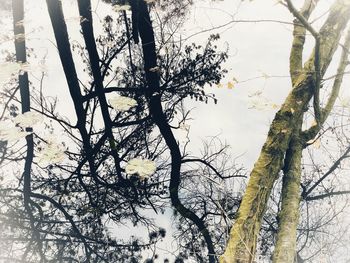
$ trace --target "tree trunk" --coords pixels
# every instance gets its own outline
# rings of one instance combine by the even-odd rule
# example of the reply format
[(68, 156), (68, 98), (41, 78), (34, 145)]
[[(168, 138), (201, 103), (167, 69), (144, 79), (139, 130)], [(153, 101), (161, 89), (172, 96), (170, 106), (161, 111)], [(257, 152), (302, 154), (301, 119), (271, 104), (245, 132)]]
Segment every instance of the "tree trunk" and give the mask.
[[(278, 177), (279, 173), (283, 166), (283, 160), (289, 144), (294, 128), (308, 104), (314, 93), (314, 53), (306, 64), (303, 71), (295, 82), (294, 86), (281, 108), (277, 113), (270, 127), (267, 139), (262, 149), (259, 157), (251, 173), (247, 188), (238, 212), (238, 216), (236, 221), (230, 232), (230, 236), (226, 248), (225, 253), (220, 257), (220, 262), (231, 263), (246, 263), (253, 262), (256, 251), (257, 239), (265, 209), (274, 183)], [(339, 40), (350, 16), (350, 0), (338, 0), (332, 7), (328, 17), (320, 31), (321, 41), (320, 49), (321, 53), (320, 61), (321, 75), (322, 77), (328, 66), (338, 45)]]
[(146, 3), (142, 0), (134, 0), (130, 2), (133, 14), (133, 26), (137, 27), (133, 29), (134, 39), (138, 39), (138, 36), (140, 36), (142, 46), (144, 61), (144, 67), (147, 83), (147, 93), (150, 98), (149, 105), (150, 112), (153, 120), (159, 129), (170, 151), (171, 159), (171, 178), (169, 187), (170, 193), (170, 198), (173, 206), (178, 211), (180, 215), (190, 220), (196, 225), (203, 236), (207, 246), (208, 252), (208, 261), (212, 263), (216, 262), (215, 248), (208, 230), (205, 225), (202, 219), (198, 217), (195, 213), (183, 205), (179, 197), (179, 191), (181, 179), (181, 165), (182, 157), (179, 147), (163, 110), (161, 102), (161, 94), (158, 71), (149, 70), (157, 66), (157, 59), (154, 33), (151, 21)]
[[(24, 18), (24, 5), (23, 0), (13, 0), (12, 4), (13, 14), (14, 33), (15, 37), (15, 43), (16, 59), (17, 63), (27, 63), (26, 52), (26, 48), (24, 24), (23, 22)], [(27, 148), (24, 168), (23, 177), (23, 181), (24, 186), (23, 191), (24, 199), (24, 203), (28, 213), (31, 213), (29, 204), (30, 200), (31, 186), (31, 167), (34, 155), (34, 151), (33, 134), (26, 135), (26, 140)], [(30, 96), (28, 75), (27, 71), (22, 74), (19, 74), (18, 78), (19, 80), (19, 86), (21, 101), (22, 113), (29, 112), (30, 110)], [(28, 132), (32, 131), (32, 127), (25, 127)], [(22, 37), (18, 37), (22, 35)]]
[(259, 233), (261, 222), (270, 193), (274, 183), (283, 165), (283, 161), (296, 121), (300, 118), (305, 106), (312, 97), (312, 87), (313, 83), (311, 77), (306, 77), (305, 81), (301, 82), (300, 87), (295, 87), (280, 110), (276, 115), (269, 132), (267, 140), (263, 147), (259, 158), (252, 171), (247, 188), (238, 212), (238, 217), (230, 233), (230, 238), (224, 254), (221, 258), (221, 262), (253, 262), (255, 254), (257, 238)]
[[(298, 258), (295, 258), (296, 248), (296, 235), (299, 217), (300, 189), (302, 150), (308, 145), (304, 143), (311, 138), (305, 137), (300, 128), (302, 125), (302, 118), (291, 141), (290, 146), (286, 153), (282, 191), (282, 201), (281, 210), (279, 216), (279, 229), (277, 235), (277, 240), (273, 258), (273, 263), (293, 263)], [(339, 93), (340, 88), (347, 63), (348, 59), (348, 49), (350, 45), (350, 31), (348, 31), (343, 47), (343, 49), (337, 72), (337, 77), (335, 78), (331, 92), (325, 107), (322, 112), (321, 126), (325, 122), (334, 105), (336, 99)], [(316, 126), (312, 128), (310, 133), (315, 136), (320, 129), (320, 126)], [(311, 187), (308, 191), (312, 191)]]
[(122, 179), (120, 163), (120, 159), (117, 151), (115, 145), (115, 139), (113, 135), (112, 126), (112, 121), (109, 114), (108, 106), (107, 101), (104, 90), (103, 79), (101, 74), (99, 62), (100, 62), (100, 58), (96, 46), (93, 28), (93, 19), (91, 11), (91, 0), (78, 0), (79, 13), (82, 20), (81, 23), (82, 31), (87, 51), (88, 51), (91, 69), (94, 81), (95, 88), (99, 102), (100, 103), (102, 116), (105, 128), (105, 132), (109, 140), (110, 146), (116, 169), (117, 173), (119, 179)]
[(78, 129), (82, 138), (84, 150), (89, 163), (91, 174), (95, 180), (98, 180), (95, 173), (95, 166), (93, 156), (93, 150), (90, 141), (90, 137), (85, 126), (86, 122), (86, 114), (84, 110), (82, 96), (74, 62), (70, 46), (67, 29), (63, 13), (61, 1), (57, 0), (46, 0), (47, 4), (49, 15), (51, 22), (57, 45), (57, 47), (61, 62), (66, 78), (71, 97), (72, 98), (77, 118), (77, 122), (76, 126)]
[[(32, 164), (34, 156), (34, 147), (33, 134), (31, 133), (25, 137), (26, 141), (26, 153), (23, 172), (22, 174), (23, 182), (23, 196), (24, 206), (29, 218), (29, 222), (32, 232), (32, 237), (37, 243), (41, 260), (43, 260), (43, 248), (41, 240), (40, 233), (36, 230), (35, 221), (31, 205), (31, 198)], [(13, 22), (15, 40), (16, 62), (19, 63), (27, 63), (24, 21), (24, 0), (12, 0)], [(18, 79), (21, 101), (21, 108), (22, 114), (30, 111), (30, 94), (28, 74), (29, 73), (25, 72), (18, 75)], [(24, 127), (28, 133), (33, 131), (32, 127)]]
[(281, 210), (279, 214), (279, 226), (276, 244), (273, 256), (273, 263), (293, 263), (295, 259), (296, 247), (296, 237), (299, 218), (300, 191), (301, 173), (301, 163), (303, 146), (303, 142), (300, 137), (302, 118), (300, 118), (299, 124), (294, 136), (291, 140), (289, 149), (288, 149), (286, 154), (282, 190), (282, 199)]

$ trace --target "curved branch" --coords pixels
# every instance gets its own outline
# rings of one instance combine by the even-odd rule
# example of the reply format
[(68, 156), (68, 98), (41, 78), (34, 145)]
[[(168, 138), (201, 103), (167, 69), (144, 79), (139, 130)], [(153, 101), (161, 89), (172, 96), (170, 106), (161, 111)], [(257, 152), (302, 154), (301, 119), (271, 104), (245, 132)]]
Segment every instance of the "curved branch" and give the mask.
[(211, 169), (218, 177), (222, 179), (226, 179), (234, 177), (241, 177), (245, 178), (247, 177), (243, 175), (239, 175), (233, 176), (235, 175), (228, 176), (224, 176), (209, 162), (205, 160), (197, 158), (192, 158), (190, 159), (182, 159), (182, 163), (194, 162), (198, 162), (203, 164)]

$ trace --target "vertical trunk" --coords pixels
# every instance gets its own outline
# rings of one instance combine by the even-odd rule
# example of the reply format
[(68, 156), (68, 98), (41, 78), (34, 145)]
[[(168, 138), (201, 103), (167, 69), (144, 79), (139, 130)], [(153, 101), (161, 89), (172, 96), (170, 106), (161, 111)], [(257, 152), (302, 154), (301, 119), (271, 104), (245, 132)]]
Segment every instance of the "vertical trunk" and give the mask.
[(83, 35), (90, 62), (92, 74), (94, 79), (94, 83), (95, 89), (97, 93), (99, 101), (101, 105), (101, 110), (104, 123), (109, 136), (113, 136), (109, 133), (111, 130), (111, 119), (108, 110), (108, 106), (104, 90), (103, 82), (101, 74), (99, 62), (100, 62), (99, 53), (98, 55), (93, 29), (93, 20), (91, 12), (91, 0), (78, 0), (79, 13), (82, 20), (81, 25)]
[(293, 263), (295, 259), (296, 247), (296, 235), (299, 218), (300, 189), (301, 173), (301, 161), (302, 157), (303, 143), (300, 137), (300, 129), (302, 121), (301, 117), (299, 123), (294, 135), (291, 140), (289, 148), (286, 153), (282, 189), (282, 199), (281, 210), (279, 214), (279, 229), (278, 229), (276, 245), (273, 256), (273, 263)]
[[(251, 173), (249, 181), (238, 212), (238, 217), (230, 232), (230, 236), (224, 253), (219, 260), (226, 263), (246, 263), (253, 262), (256, 251), (257, 239), (260, 229), (261, 223), (273, 185), (279, 174), (283, 166), (283, 160), (289, 144), (295, 126), (306, 108), (314, 92), (314, 81), (313, 77), (314, 67), (314, 53), (306, 64), (303, 71), (295, 82), (294, 87), (279, 111), (277, 113), (270, 127), (267, 139), (262, 149), (259, 157)], [(328, 18), (320, 31), (321, 40), (321, 44), (320, 48), (321, 52), (320, 62), (321, 74), (323, 75), (329, 64), (338, 45), (342, 33), (350, 17), (350, 1), (346, 0), (337, 0), (331, 8)]]
[[(25, 32), (23, 23), (24, 17), (24, 7), (23, 0), (13, 0), (12, 4), (15, 41), (16, 61), (19, 63), (27, 63), (26, 52)], [(23, 194), (24, 196), (24, 203), (27, 210), (30, 211), (29, 200), (30, 202), (31, 184), (31, 168), (33, 157), (34, 148), (33, 139), (33, 135), (31, 134), (26, 136), (27, 150), (25, 161), (23, 176), (24, 184)], [(21, 101), (22, 113), (30, 111), (30, 93), (29, 89), (28, 72), (18, 75)], [(29, 131), (33, 129), (30, 127), (25, 128)]]
[(181, 179), (181, 159), (182, 159), (179, 147), (162, 108), (161, 99), (161, 95), (158, 72), (151, 70), (149, 70), (157, 66), (157, 60), (154, 33), (151, 21), (146, 3), (142, 0), (133, 0), (131, 3), (133, 14), (133, 26), (137, 26), (133, 29), (134, 39), (138, 39), (138, 33), (141, 39), (144, 61), (144, 67), (148, 88), (147, 92), (150, 98), (149, 106), (153, 121), (156, 123), (170, 151), (171, 157), (171, 177), (169, 189), (172, 204), (177, 211), (184, 217), (189, 219), (196, 225), (203, 236), (207, 246), (208, 252), (208, 259), (210, 263), (216, 262), (216, 258), (214, 246), (210, 235), (203, 221), (193, 212), (182, 204), (179, 198), (179, 190)]
[[(293, 39), (289, 61), (289, 66), (292, 85), (294, 85), (298, 79), (298, 78), (302, 72), (303, 68), (302, 61), (303, 53), (306, 34), (306, 29), (297, 19), (294, 20)], [(307, 20), (316, 6), (318, 0), (305, 0), (305, 1), (299, 13)]]
[[(23, 195), (24, 207), (28, 215), (30, 225), (32, 232), (32, 238), (37, 242), (39, 254), (42, 262), (44, 259), (43, 249), (40, 234), (36, 229), (35, 220), (31, 205), (31, 170), (34, 154), (34, 148), (33, 135), (32, 133), (26, 136), (26, 154), (23, 173), (22, 175), (23, 181)], [(16, 63), (27, 63), (25, 36), (24, 22), (24, 0), (13, 0), (12, 3), (14, 32), (15, 39)], [(21, 108), (22, 114), (30, 111), (30, 95), (28, 73), (24, 72), (23, 74), (19, 74), (18, 79), (21, 101)], [(21, 259), (25, 260), (28, 253), (24, 253)], [(32, 132), (32, 127), (26, 127), (26, 131)], [(27, 246), (30, 247), (31, 243)]]

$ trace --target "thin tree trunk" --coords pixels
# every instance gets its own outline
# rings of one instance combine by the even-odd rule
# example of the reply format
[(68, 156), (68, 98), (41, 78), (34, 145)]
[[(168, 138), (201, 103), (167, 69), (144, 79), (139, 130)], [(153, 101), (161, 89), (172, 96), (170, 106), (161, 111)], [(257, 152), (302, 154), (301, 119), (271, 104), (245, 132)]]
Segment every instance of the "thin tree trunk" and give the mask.
[(301, 177), (301, 163), (303, 147), (303, 141), (300, 137), (302, 118), (300, 119), (295, 132), (291, 140), (289, 148), (286, 153), (282, 189), (282, 199), (281, 210), (279, 214), (279, 228), (277, 234), (277, 239), (273, 257), (273, 263), (293, 263), (295, 259), (296, 249), (296, 240), (297, 228), (299, 220), (300, 189)]
[[(40, 235), (36, 228), (35, 221), (31, 205), (31, 179), (32, 181), (31, 173), (31, 169), (34, 156), (34, 144), (33, 140), (32, 127), (25, 127), (26, 131), (31, 133), (26, 136), (26, 154), (23, 173), (22, 175), (23, 181), (23, 195), (24, 207), (28, 215), (30, 226), (32, 230), (32, 238), (38, 243), (38, 250), (41, 260), (40, 262), (43, 262), (45, 258)], [(27, 63), (24, 21), (24, 0), (12, 0), (13, 22), (15, 40), (16, 62), (19, 63)], [(18, 75), (19, 86), (21, 101), (21, 108), (22, 114), (30, 111), (30, 93), (28, 76), (28, 72), (23, 72)], [(28, 249), (22, 256), (22, 260), (26, 260)], [(31, 247), (29, 243), (28, 248)]]
[(47, 4), (50, 18), (56, 41), (59, 54), (66, 78), (68, 85), (71, 97), (72, 98), (77, 118), (77, 123), (76, 125), (79, 131), (82, 138), (83, 143), (83, 147), (90, 167), (91, 174), (95, 180), (99, 180), (96, 176), (95, 172), (95, 168), (94, 161), (92, 156), (93, 152), (90, 142), (90, 138), (85, 125), (86, 121), (86, 114), (83, 107), (83, 101), (79, 83), (71, 50), (68, 35), (67, 29), (62, 9), (62, 5), (61, 1), (57, 0), (47, 0)]
[[(282, 188), (282, 199), (281, 210), (278, 217), (279, 219), (279, 228), (278, 228), (276, 245), (273, 256), (273, 262), (288, 262), (293, 263), (296, 246), (296, 229), (298, 224), (299, 214), (299, 202), (300, 198), (299, 191), (299, 186), (301, 178), (301, 169), (300, 169), (302, 154), (302, 143), (300, 136), (303, 119), (300, 117), (295, 133), (291, 140), (289, 147), (286, 153), (283, 172), (284, 172)], [(294, 86), (303, 69), (303, 55), (306, 33), (306, 29), (297, 18), (294, 20), (293, 41), (289, 61), (291, 81)], [(315, 7), (316, 2), (312, 0), (305, 0), (304, 4), (299, 13), (307, 21)]]
[[(25, 33), (23, 21), (24, 19), (24, 7), (23, 0), (13, 0), (12, 4), (15, 41), (16, 61), (19, 63), (27, 63), (26, 52)], [(23, 171), (24, 188), (23, 192), (24, 196), (24, 201), (26, 207), (27, 205), (29, 210), (29, 204), (31, 188), (31, 163), (32, 165), (34, 147), (33, 140), (33, 134), (26, 135), (27, 148), (27, 152), (25, 162), (24, 173)], [(19, 80), (19, 85), (21, 101), (22, 113), (30, 111), (30, 96), (28, 76), (28, 72), (24, 72), (18, 76)], [(32, 131), (32, 127), (27, 127), (28, 131)]]
[[(303, 113), (306, 109), (311, 98), (314, 92), (315, 81), (313, 76), (314, 68), (314, 53), (306, 64), (305, 68), (296, 81), (292, 90), (276, 115), (270, 127), (267, 139), (262, 149), (259, 157), (251, 173), (249, 181), (238, 212), (238, 217), (230, 232), (230, 237), (226, 247), (225, 253), (221, 256), (220, 261), (227, 263), (249, 263), (254, 261), (256, 251), (257, 239), (261, 227), (261, 223), (272, 188), (283, 166), (284, 156), (288, 148), (291, 137), (295, 126)], [(324, 74), (338, 46), (339, 40), (350, 16), (350, 0), (338, 0), (332, 7), (328, 17), (320, 32), (321, 40), (321, 56), (320, 60), (321, 76)]]
[[(306, 29), (297, 19), (294, 20), (293, 39), (292, 46), (290, 54), (289, 62), (289, 66), (292, 85), (294, 85), (298, 79), (298, 78), (302, 72), (303, 68), (303, 58), (302, 60), (306, 33)], [(305, 0), (304, 4), (300, 10), (300, 14), (307, 20), (313, 11), (318, 0)]]

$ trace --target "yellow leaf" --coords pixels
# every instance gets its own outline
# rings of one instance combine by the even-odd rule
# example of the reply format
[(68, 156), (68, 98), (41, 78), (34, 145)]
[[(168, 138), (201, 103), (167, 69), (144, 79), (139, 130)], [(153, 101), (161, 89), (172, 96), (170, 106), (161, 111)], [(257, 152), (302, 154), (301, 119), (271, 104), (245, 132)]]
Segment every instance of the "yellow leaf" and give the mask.
[(317, 149), (319, 149), (321, 147), (321, 143), (320, 139), (318, 139), (314, 141), (313, 146)]
[(24, 23), (24, 20), (21, 20), (15, 23), (16, 28), (17, 27), (23, 27)]
[(15, 40), (17, 43), (22, 42), (26, 41), (25, 40), (25, 34), (21, 33), (15, 35)]
[(272, 109), (278, 109), (280, 106), (277, 104), (274, 103), (271, 105)]
[(234, 84), (232, 82), (228, 82), (227, 84), (227, 88), (230, 89), (234, 88)]

